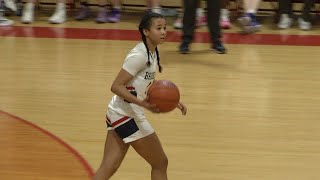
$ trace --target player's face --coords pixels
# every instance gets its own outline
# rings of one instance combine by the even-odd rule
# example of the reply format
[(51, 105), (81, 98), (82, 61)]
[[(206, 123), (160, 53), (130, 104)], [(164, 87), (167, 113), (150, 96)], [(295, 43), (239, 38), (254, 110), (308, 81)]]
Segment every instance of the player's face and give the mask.
[(163, 43), (165, 39), (167, 34), (166, 27), (166, 22), (164, 18), (156, 18), (152, 20), (152, 24), (149, 30), (148, 31), (148, 37), (153, 44), (156, 45), (161, 44)]

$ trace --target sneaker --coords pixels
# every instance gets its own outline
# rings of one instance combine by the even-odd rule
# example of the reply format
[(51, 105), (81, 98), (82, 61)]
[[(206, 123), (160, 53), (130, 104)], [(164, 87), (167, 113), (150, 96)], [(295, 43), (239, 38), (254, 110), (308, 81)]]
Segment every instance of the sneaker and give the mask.
[(26, 3), (23, 10), (21, 20), (22, 23), (28, 24), (33, 22), (34, 20), (34, 4), (32, 3)]
[(179, 48), (180, 55), (181, 54), (189, 54), (190, 52), (189, 47), (189, 43), (183, 42), (182, 42)]
[(220, 10), (220, 27), (223, 29), (229, 29), (231, 26), (229, 15), (230, 13), (228, 9), (222, 8)]
[(261, 28), (261, 24), (257, 23), (259, 22), (253, 21), (248, 25), (250, 26), (245, 27), (245, 31), (243, 32), (248, 33), (254, 33), (260, 30)]
[(173, 25), (174, 28), (177, 29), (182, 29), (183, 27), (182, 18), (180, 17), (178, 17), (175, 21)]
[(246, 13), (245, 15), (239, 18), (238, 19), (238, 20), (240, 24), (240, 28), (242, 29), (243, 33), (253, 33), (259, 31), (261, 28), (261, 24), (260, 24), (257, 22), (255, 14), (250, 13)]
[(63, 3), (58, 3), (56, 6), (55, 13), (50, 17), (48, 21), (53, 24), (60, 24), (66, 21), (66, 11), (65, 4)]
[(223, 29), (230, 29), (231, 28), (231, 24), (229, 19), (221, 19), (220, 22), (220, 27)]
[(197, 27), (204, 26), (207, 24), (207, 20), (205, 15), (200, 15), (202, 16), (197, 16), (196, 19), (196, 25)]
[(113, 23), (119, 22), (120, 20), (120, 10), (118, 9), (113, 8), (111, 12), (111, 15), (107, 18), (108, 20), (108, 22)]
[(90, 17), (91, 16), (91, 12), (89, 7), (87, 6), (81, 6), (80, 10), (76, 17), (74, 18), (79, 21), (84, 20)]
[(14, 22), (14, 21), (11, 20), (4, 17), (0, 17), (0, 26), (9, 26), (15, 23)]
[(292, 24), (292, 20), (289, 16), (288, 14), (281, 14), (280, 20), (278, 24), (278, 28), (282, 29), (286, 29), (290, 28)]
[(13, 11), (17, 11), (17, 8), (15, 2), (12, 0), (4, 0), (4, 3), (5, 7), (6, 7), (11, 10)]
[(96, 21), (98, 23), (104, 23), (108, 22), (108, 14), (106, 10), (107, 9), (102, 9), (104, 10), (100, 10), (97, 16)]
[(57, 11), (50, 17), (48, 21), (53, 24), (60, 24), (66, 21), (66, 14), (65, 10), (59, 10)]
[(251, 18), (249, 16), (245, 15), (243, 16), (238, 18), (238, 21), (240, 25), (242, 28), (249, 25), (251, 22)]
[(224, 54), (226, 53), (226, 49), (220, 39), (215, 41), (214, 40), (214, 44), (213, 42), (211, 49), (212, 47), (212, 51), (213, 49), (216, 53), (220, 54)]
[(299, 18), (298, 19), (299, 28), (302, 30), (310, 30), (312, 26), (311, 23), (311, 22), (306, 21), (302, 18), (301, 17)]

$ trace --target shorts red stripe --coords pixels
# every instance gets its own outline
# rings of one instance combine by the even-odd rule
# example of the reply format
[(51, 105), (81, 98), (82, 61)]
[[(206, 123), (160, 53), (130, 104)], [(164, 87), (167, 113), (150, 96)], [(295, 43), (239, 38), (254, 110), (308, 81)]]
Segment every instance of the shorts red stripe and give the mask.
[(113, 127), (128, 119), (131, 117), (126, 116), (118, 120), (111, 124), (112, 126)]
[(111, 121), (110, 120), (107, 116), (106, 119), (106, 120), (109, 125), (111, 125)]
[(135, 88), (132, 86), (128, 86), (130, 87), (126, 87), (126, 89), (130, 90), (134, 90)]

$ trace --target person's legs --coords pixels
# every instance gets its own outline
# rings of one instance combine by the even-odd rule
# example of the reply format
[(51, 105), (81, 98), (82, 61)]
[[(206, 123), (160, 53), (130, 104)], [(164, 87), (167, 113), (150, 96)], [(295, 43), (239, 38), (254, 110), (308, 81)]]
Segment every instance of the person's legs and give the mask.
[(278, 0), (279, 12), (281, 14), (287, 14), (291, 15), (292, 13), (292, 0)]
[(286, 29), (289, 28), (292, 24), (292, 1), (290, 0), (278, 0), (279, 8), (279, 12), (280, 18), (278, 24), (278, 28), (282, 29)]
[(261, 0), (245, 0), (243, 1), (244, 5), (245, 14), (241, 17), (238, 20), (242, 29), (244, 33), (252, 33), (260, 30), (261, 26), (257, 21), (256, 16), (257, 10)]
[(184, 0), (184, 6), (183, 25), (182, 31), (183, 33), (182, 38), (182, 42), (179, 48), (180, 52), (180, 53), (185, 54), (189, 53), (189, 44), (192, 42), (194, 34), (195, 29), (196, 11), (197, 4), (197, 0)]
[(251, 13), (256, 13), (261, 0), (244, 0), (244, 8), (246, 12)]
[(34, 20), (34, 8), (36, 0), (28, 0), (25, 4), (23, 10), (21, 20), (22, 23), (27, 23), (25, 24), (32, 23)]
[(96, 18), (96, 22), (99, 23), (104, 23), (108, 22), (108, 15), (107, 8), (107, 4), (106, 0), (98, 0), (98, 6), (99, 6), (98, 10), (98, 14)]
[(209, 32), (210, 30), (211, 40), (213, 41), (217, 39), (220, 39), (221, 35), (221, 30), (219, 25), (220, 15), (220, 9), (221, 5), (220, 0), (216, 0), (218, 1), (207, 1), (207, 8), (208, 24)]
[(167, 173), (168, 159), (155, 132), (150, 135), (135, 141), (131, 142), (130, 144), (140, 156), (144, 158), (150, 165), (152, 169), (151, 172), (151, 180), (168, 180)]
[(201, 0), (198, 0), (197, 2), (196, 17), (196, 27), (198, 27), (203, 26), (207, 24), (206, 20), (207, 22), (207, 20), (204, 10), (201, 6)]
[(298, 20), (299, 26), (301, 30), (310, 30), (312, 26), (311, 21), (311, 17), (310, 13), (311, 9), (315, 2), (315, 0), (305, 0), (305, 2), (303, 10), (302, 15)]
[(1, 0), (0, 1), (0, 26), (9, 26), (15, 23), (14, 22), (14, 21), (11, 20), (4, 17), (5, 12), (5, 8), (9, 8), (13, 10), (15, 9), (11, 8), (15, 5), (12, 5), (12, 7), (7, 7), (10, 6)]
[(182, 21), (183, 17), (183, 8), (184, 10), (183, 3), (184, 5), (183, 0), (181, 0), (181, 6), (182, 12), (179, 13), (173, 25), (174, 28), (177, 29), (182, 29), (183, 25)]
[[(229, 0), (222, 0), (221, 5), (221, 10), (226, 9), (224, 10), (228, 10)], [(222, 13), (221, 12), (221, 14), (222, 14)]]
[(93, 180), (108, 180), (117, 170), (120, 166), (128, 150), (129, 146), (129, 145), (124, 143), (122, 139), (118, 136), (114, 130), (109, 130), (108, 133), (105, 144), (103, 159), (100, 166), (95, 174), (93, 178)]
[(75, 18), (75, 19), (81, 21), (79, 20), (84, 20), (90, 17), (92, 13), (91, 12), (90, 8), (89, 8), (87, 0), (84, 0), (80, 2), (80, 9), (78, 13)]
[(15, 1), (13, 0), (3, 0), (5, 7), (13, 11), (17, 11), (17, 7)]
[(222, 6), (220, 12), (221, 10), (220, 21), (220, 27), (224, 29), (229, 29), (231, 26), (229, 15), (229, 11), (228, 7), (229, 3), (229, 0), (222, 0)]
[(160, 0), (147, 0), (147, 6), (151, 11), (156, 13), (161, 14), (161, 11)]
[(311, 18), (310, 13), (311, 9), (315, 2), (315, 0), (305, 0), (304, 6), (302, 14), (302, 18), (306, 21), (310, 22), (311, 20)]
[[(206, 16), (202, 7), (201, 6), (201, 1), (199, 0), (197, 1), (196, 18), (196, 27), (198, 27), (203, 26), (207, 24)], [(175, 21), (173, 25), (174, 27), (174, 28), (178, 29), (182, 29), (183, 25), (182, 18), (183, 20), (183, 13), (180, 13)], [(182, 9), (184, 9), (183, 6), (183, 0), (182, 3)]]
[(49, 22), (55, 24), (60, 24), (66, 21), (66, 11), (65, 0), (57, 0), (56, 8), (54, 14), (49, 18)]
[(212, 49), (219, 54), (224, 54), (226, 50), (221, 41), (221, 30), (219, 22), (220, 18), (220, 13), (221, 1), (217, 0), (219, 1), (207, 1), (207, 8), (208, 26), (209, 30), (212, 44)]
[(108, 18), (108, 22), (115, 23), (120, 21), (120, 16), (121, 4), (120, 0), (111, 0), (112, 6), (112, 8), (110, 16)]

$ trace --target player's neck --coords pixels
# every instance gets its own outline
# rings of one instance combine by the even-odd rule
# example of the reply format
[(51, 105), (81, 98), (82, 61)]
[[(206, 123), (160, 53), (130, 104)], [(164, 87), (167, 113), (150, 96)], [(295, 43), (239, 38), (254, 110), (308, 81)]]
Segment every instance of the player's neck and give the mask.
[(157, 46), (157, 45), (153, 43), (148, 39), (147, 40), (147, 44), (149, 51), (153, 54), (154, 53)]

